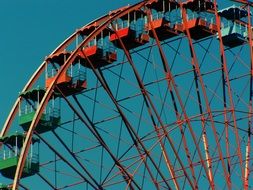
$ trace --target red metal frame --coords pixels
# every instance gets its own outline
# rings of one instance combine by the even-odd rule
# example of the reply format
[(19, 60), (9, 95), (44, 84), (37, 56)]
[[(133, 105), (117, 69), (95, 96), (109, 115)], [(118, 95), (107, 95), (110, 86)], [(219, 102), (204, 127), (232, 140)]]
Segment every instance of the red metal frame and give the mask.
[[(221, 162), (228, 189), (232, 189), (232, 184), (228, 170), (224, 161), (225, 157), (222, 152), (216, 130), (214, 125), (213, 112), (210, 107), (204, 82), (193, 43), (190, 31), (191, 27), (196, 25), (196, 20), (189, 22), (187, 20), (186, 10), (183, 6), (183, 3), (179, 3), (182, 11), (183, 23), (181, 28), (186, 34), (191, 52), (191, 61), (196, 78), (195, 83), (197, 90), (201, 89), (203, 94), (203, 98), (208, 112), (203, 114), (201, 98), (197, 99), (200, 106), (200, 112), (203, 134), (202, 136), (205, 153), (205, 160), (195, 134), (192, 128), (191, 120), (187, 114), (174, 79), (160, 41), (156, 33), (156, 23), (151, 21), (151, 11), (147, 10), (149, 21), (148, 27), (154, 38), (163, 62), (164, 72), (174, 106), (174, 110), (178, 126), (182, 134), (182, 139), (184, 147), (188, 160), (188, 166), (184, 166), (169, 134), (158, 112), (155, 104), (152, 100), (144, 85), (132, 59), (131, 55), (125, 44), (121, 41), (121, 32), (114, 29), (115, 33), (110, 37), (113, 39), (118, 39), (126, 57), (133, 71), (146, 106), (149, 111), (149, 116), (153, 122), (153, 126), (162, 152), (176, 190), (180, 188), (173, 164), (165, 145), (163, 139), (167, 139), (179, 163), (188, 182), (193, 189), (198, 189), (198, 180), (194, 170), (194, 164), (190, 155), (186, 138), (183, 133), (183, 124), (186, 123), (197, 150), (200, 159), (200, 163), (204, 170), (212, 189), (215, 189), (214, 176), (212, 163), (215, 162), (209, 152), (209, 143), (206, 133), (206, 126), (207, 120), (210, 120), (218, 150), (219, 157), (218, 158)], [(29, 150), (32, 136), (35, 128), (55, 88), (62, 92), (56, 85), (62, 81), (66, 81), (66, 71), (70, 65), (80, 53), (87, 59), (89, 66), (116, 107), (126, 126), (131, 137), (134, 142), (140, 158), (144, 164), (153, 182), (157, 189), (162, 188), (159, 181), (156, 180), (146, 159), (148, 158), (163, 180), (167, 188), (171, 188), (169, 183), (156, 164), (135, 130), (126, 117), (118, 104), (109, 87), (100, 69), (95, 67), (87, 57), (95, 51), (93, 47), (87, 53), (82, 50), (89, 42), (110, 24), (114, 20), (123, 16), (129, 12), (143, 8), (154, 1), (144, 1), (133, 6), (125, 7), (101, 18), (91, 23), (74, 33), (55, 50), (51, 55), (62, 52), (68, 44), (70, 44), (81, 31), (95, 24), (95, 28), (85, 40), (72, 52), (55, 77), (51, 78), (46, 82), (47, 91), (37, 110), (33, 121), (28, 131), (21, 154), (15, 176), (12, 189), (17, 189), (27, 154)], [(249, 134), (246, 148), (245, 165), (242, 156), (240, 139), (238, 130), (232, 93), (224, 49), (221, 36), (220, 21), (217, 11), (216, 1), (214, 0), (215, 9), (214, 11), (220, 43), (220, 53), (222, 66), (224, 98), (228, 95), (230, 108), (227, 107), (226, 99), (224, 102), (224, 122), (226, 137), (226, 155), (228, 162), (228, 168), (231, 164), (230, 157), (231, 159), (229, 140), (229, 125), (228, 112), (231, 112), (234, 125), (234, 132), (236, 137), (237, 153), (239, 161), (241, 176), (244, 183), (244, 189), (248, 189), (249, 178), (250, 174), (249, 163), (250, 165), (252, 110), (252, 93), (250, 93), (249, 108), (249, 124), (248, 128)], [(114, 160), (125, 182), (130, 189), (140, 188), (133, 178), (132, 174), (127, 171), (103, 142), (103, 138), (99, 136), (91, 122), (87, 123), (83, 117), (79, 115), (83, 123), (91, 129)], [(9, 115), (1, 132), (0, 138), (6, 135), (17, 113), (19, 102), (22, 100), (20, 96), (15, 103)], [(25, 86), (23, 92), (32, 87), (32, 86), (43, 72), (46, 66), (46, 61), (44, 61)], [(237, 0), (233, 0), (248, 5), (248, 24), (249, 44), (252, 48), (252, 35), (249, 6), (253, 6), (253, 3)], [(79, 175), (94, 188), (101, 188), (94, 178), (91, 182), (85, 178), (82, 174)], [(250, 75), (252, 84), (253, 72), (253, 49), (250, 47), (251, 63), (251, 68)], [(62, 93), (62, 96), (76, 114), (80, 114)], [(179, 106), (182, 111), (184, 119), (182, 120), (178, 108)], [(191, 178), (185, 169), (190, 167), (191, 173)], [(155, 119), (159, 121), (160, 126), (156, 126)], [(85, 112), (79, 104), (80, 108), (85, 115)], [(43, 176), (39, 176), (44, 180), (47, 181)], [(78, 105), (78, 100), (74, 97), (74, 98)], [(73, 168), (78, 174), (77, 168)], [(175, 102), (177, 98), (179, 105)], [(94, 181), (96, 186), (92, 185)], [(82, 167), (84, 171), (86, 167)], [(68, 164), (73, 167), (71, 163)]]
[(250, 168), (250, 164), (251, 146), (251, 141), (252, 121), (252, 114), (253, 110), (252, 105), (252, 99), (253, 93), (252, 95), (253, 81), (253, 44), (252, 35), (251, 18), (250, 6), (249, 3), (247, 7), (248, 15), (248, 35), (250, 51), (251, 61), (250, 80), (250, 85), (249, 104), (249, 112), (248, 131), (248, 138), (246, 148), (245, 163), (244, 188), (246, 190), (248, 190), (249, 186)]
[[(236, 137), (237, 151), (240, 162), (241, 173), (242, 181), (244, 181), (243, 176), (244, 173), (243, 168), (243, 164), (240, 142), (237, 125), (233, 100), (232, 95), (230, 82), (228, 72), (225, 53), (224, 48), (222, 41), (221, 28), (220, 19), (217, 10), (217, 5), (216, 0), (214, 0), (215, 9), (215, 13), (216, 21), (218, 28), (218, 35), (220, 43), (220, 50), (221, 60), (223, 71), (224, 77), (225, 75), (225, 80), (227, 85), (228, 91), (229, 100), (234, 124), (234, 129)], [(228, 187), (229, 188), (231, 189), (231, 182), (230, 177), (231, 176), (227, 175)], [(227, 109), (226, 105), (224, 105), (224, 109), (225, 123), (226, 125), (226, 117)], [(230, 140), (227, 140), (226, 145), (227, 143), (227, 147), (229, 147), (229, 143), (227, 142)], [(227, 133), (227, 137), (228, 139), (228, 135)], [(228, 152), (228, 148), (227, 149)]]
[[(160, 117), (150, 97), (145, 88), (139, 75), (129, 52), (126, 48), (124, 44), (120, 38), (120, 36), (117, 36), (117, 39), (118, 38), (129, 63), (130, 63), (131, 66), (134, 72), (136, 78), (138, 82), (140, 90), (142, 94), (145, 101), (145, 103), (149, 111), (149, 114), (153, 123), (154, 127), (158, 137), (162, 152), (167, 163), (167, 166), (173, 177), (175, 174), (173, 168), (171, 167), (172, 165), (167, 152), (166, 151), (164, 143), (163, 143), (161, 138), (160, 140), (160, 135), (158, 129), (155, 122), (154, 121), (154, 117), (156, 117), (161, 125), (161, 126), (166, 137), (169, 141), (171, 146), (173, 146), (172, 140), (168, 135), (163, 123), (162, 122)], [(174, 180), (175, 188), (178, 189), (179, 187), (178, 183), (175, 178)], [(155, 115), (155, 116), (152, 113), (151, 109), (154, 111)], [(113, 27), (115, 31), (115, 27), (113, 25)], [(175, 148), (172, 149), (175, 150)], [(178, 159), (180, 159), (179, 156)]]
[[(178, 100), (182, 103), (180, 105), (184, 113), (184, 115), (187, 122), (187, 120), (188, 116), (187, 116), (183, 105), (173, 78), (173, 76), (171, 73), (168, 62), (164, 53), (161, 47), (161, 45), (157, 35), (154, 29), (154, 27), (152, 23), (150, 22), (150, 26), (151, 26), (154, 37), (155, 37), (156, 43), (159, 49), (161, 58), (162, 58), (166, 79), (168, 81), (168, 85), (170, 90), (170, 93), (173, 94), (173, 88), (175, 89), (177, 96)], [(184, 136), (183, 134), (182, 136), (184, 144), (184, 149), (185, 149), (191, 171), (194, 181), (194, 186), (192, 183), (189, 178), (187, 173), (182, 163), (181, 164), (182, 167), (185, 175), (187, 178), (190, 184), (193, 189), (198, 187), (196, 179), (195, 174), (190, 156), (189, 150)], [(175, 108), (175, 112), (179, 126), (181, 131), (183, 131), (182, 124), (179, 114), (176, 107)], [(148, 11), (148, 17), (150, 21), (151, 21), (151, 13), (152, 12)], [(175, 151), (176, 156), (179, 158), (179, 157)], [(188, 122), (187, 123), (189, 127), (191, 127)], [(173, 100), (175, 106), (175, 100)], [(172, 99), (174, 96), (175, 95), (172, 95)]]
[[(124, 11), (118, 13), (111, 17), (105, 22), (102, 24), (84, 40), (68, 59), (57, 74), (55, 79), (48, 88), (35, 114), (34, 119), (30, 126), (29, 130), (28, 130), (26, 138), (24, 142), (22, 150), (18, 164), (15, 176), (13, 183), (13, 190), (17, 189), (22, 172), (25, 163), (25, 159), (28, 153), (30, 146), (33, 133), (35, 127), (39, 121), (40, 116), (41, 116), (46, 105), (49, 99), (53, 92), (53, 88), (56, 82), (61, 75), (65, 72), (66, 72), (71, 63), (72, 63), (77, 55), (79, 49), (87, 45), (89, 41), (99, 34), (101, 30), (105, 29), (110, 22), (114, 19), (122, 16), (128, 11), (134, 10), (137, 8), (141, 8), (147, 2), (141, 2), (132, 7), (124, 9)], [(62, 46), (57, 50), (62, 50)], [(34, 83), (35, 79), (36, 78), (31, 78), (34, 80), (32, 80)], [(70, 42), (70, 38), (66, 41)], [(76, 35), (72, 35), (73, 38)], [(36, 72), (36, 75), (38, 78), (39, 74), (38, 76)], [(28, 86), (31, 86), (30, 82)], [(44, 66), (45, 62), (43, 65)]]

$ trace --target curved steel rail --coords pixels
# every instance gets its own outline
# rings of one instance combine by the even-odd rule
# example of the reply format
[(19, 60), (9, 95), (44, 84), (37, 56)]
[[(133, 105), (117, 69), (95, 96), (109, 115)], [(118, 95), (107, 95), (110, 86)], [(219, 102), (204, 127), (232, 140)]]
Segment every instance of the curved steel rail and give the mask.
[[(37, 109), (33, 120), (30, 126), (26, 136), (20, 156), (16, 171), (12, 189), (15, 190), (17, 189), (22, 172), (25, 163), (25, 159), (28, 153), (30, 146), (33, 133), (34, 130), (42, 114), (44, 109), (52, 94), (55, 85), (60, 76), (64, 74), (67, 70), (70, 65), (74, 60), (77, 55), (79, 49), (84, 46), (87, 45), (90, 40), (91, 40), (103, 30), (111, 23), (111, 21), (117, 18), (121, 17), (126, 14), (130, 11), (137, 9), (139, 9), (144, 6), (147, 2), (142, 2), (129, 7), (124, 9), (112, 16), (108, 15), (106, 18), (110, 17), (94, 31), (75, 49), (59, 71), (55, 78), (47, 89), (47, 90), (40, 104)], [(76, 33), (75, 33), (58, 48), (57, 49), (58, 51), (62, 49), (65, 44), (71, 40)], [(34, 77), (28, 84), (29, 88), (31, 86), (32, 82), (34, 82), (36, 78)], [(36, 71), (35, 75), (37, 78), (40, 73), (42, 72), (37, 73)], [(45, 66), (45, 61), (40, 68)]]

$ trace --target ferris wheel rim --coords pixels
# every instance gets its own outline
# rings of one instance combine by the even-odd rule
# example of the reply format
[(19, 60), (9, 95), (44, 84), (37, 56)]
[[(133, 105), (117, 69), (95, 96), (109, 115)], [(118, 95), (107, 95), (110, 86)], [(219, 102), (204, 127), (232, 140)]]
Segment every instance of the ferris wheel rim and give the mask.
[[(17, 188), (22, 172), (22, 168), (24, 167), (25, 159), (29, 149), (30, 145), (30, 143), (34, 129), (42, 113), (44, 108), (53, 92), (54, 86), (59, 77), (65, 72), (72, 62), (77, 54), (79, 49), (83, 46), (87, 44), (91, 39), (104, 29), (110, 24), (112, 20), (116, 19), (128, 13), (129, 11), (142, 8), (146, 4), (150, 1), (152, 2), (155, 0), (151, 0), (147, 1), (141, 1), (141, 2), (131, 6), (129, 6), (112, 16), (109, 15), (109, 19), (107, 20), (103, 23), (94, 31), (75, 49), (59, 71), (54, 79), (50, 85), (47, 89), (46, 92), (37, 109), (32, 122), (26, 134), (26, 136), (20, 156), (20, 158), (18, 162), (17, 169), (16, 171), (12, 189), (14, 190)], [(75, 33), (71, 36), (75, 36), (76, 32)], [(47, 62), (43, 62), (44, 64)]]

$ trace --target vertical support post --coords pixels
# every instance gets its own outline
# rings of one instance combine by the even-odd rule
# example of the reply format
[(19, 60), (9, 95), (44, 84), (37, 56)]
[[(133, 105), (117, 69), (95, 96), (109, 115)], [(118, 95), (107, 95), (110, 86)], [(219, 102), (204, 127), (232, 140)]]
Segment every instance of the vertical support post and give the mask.
[[(182, 14), (182, 18), (183, 22), (182, 21), (183, 26), (185, 29), (189, 44), (191, 53), (191, 58), (192, 66), (194, 71), (195, 83), (196, 89), (198, 89), (199, 82), (203, 93), (203, 94), (208, 113), (208, 117), (209, 117), (212, 123), (212, 128), (215, 136), (216, 134), (216, 130), (214, 124), (212, 113), (209, 104), (203, 79), (202, 78), (197, 58), (193, 44), (190, 32), (188, 26), (188, 19), (187, 9), (183, 7), (183, 6), (182, 2), (180, 5)], [(201, 120), (203, 130), (203, 134), (202, 136), (204, 144), (205, 153), (207, 165), (208, 166), (206, 169), (203, 159), (201, 159), (202, 164), (205, 170), (207, 177), (208, 180), (212, 189), (215, 189), (214, 181), (212, 171), (212, 167), (210, 158), (208, 150), (208, 144), (207, 137), (205, 133), (205, 119), (203, 116)], [(198, 90), (197, 90), (200, 109), (200, 113), (203, 114), (201, 103), (200, 95)], [(216, 137), (216, 141), (218, 148), (220, 156), (221, 155), (221, 151), (218, 143), (219, 143), (217, 138)], [(193, 14), (192, 12), (193, 16), (194, 18), (194, 12)]]
[(76, 49), (78, 46), (79, 42), (78, 37), (78, 33), (76, 33), (76, 41), (75, 39), (76, 45)]
[(40, 96), (39, 93), (39, 86), (38, 89), (37, 94), (37, 98), (38, 102), (37, 100), (36, 111), (38, 109), (39, 105)]
[(18, 144), (17, 139), (18, 137), (16, 135), (15, 142), (15, 156), (19, 155), (18, 154)]
[(55, 107), (55, 96), (53, 94), (52, 105), (53, 110)]
[[(234, 127), (235, 138), (236, 138), (237, 153), (239, 160), (239, 164), (240, 168), (241, 176), (242, 181), (244, 181), (244, 173), (242, 156), (240, 139), (238, 131), (237, 122), (235, 112), (235, 108), (232, 95), (232, 91), (230, 83), (229, 75), (229, 71), (228, 71), (225, 53), (224, 47), (222, 39), (221, 29), (220, 18), (218, 14), (217, 7), (217, 2), (218, 1), (214, 0), (214, 7), (216, 22), (218, 30), (218, 34), (220, 46), (220, 53), (222, 70), (222, 74), (224, 74), (224, 80), (226, 81), (226, 85), (228, 93), (229, 101), (231, 109)], [(226, 175), (228, 184), (228, 188), (231, 189), (231, 186), (230, 173)], [(224, 116), (226, 115), (227, 109), (228, 108), (224, 107)], [(228, 142), (227, 145), (228, 147)]]
[(38, 157), (38, 161), (39, 163), (40, 155), (40, 146), (38, 141), (37, 146), (37, 157), (38, 155), (37, 159)]
[[(118, 31), (118, 22), (115, 23), (116, 31)], [(110, 35), (110, 34), (109, 33), (109, 35)]]
[(32, 163), (33, 153), (33, 143), (31, 143), (31, 147), (30, 156), (30, 163)]
[(101, 31), (101, 43), (103, 50), (104, 48), (104, 40), (103, 37), (104, 39), (103, 31)]
[(48, 77), (48, 64), (46, 60), (45, 69), (45, 79), (49, 78)]
[(203, 141), (205, 153), (205, 156), (207, 161), (208, 173), (211, 179), (213, 180), (212, 167), (212, 160), (209, 153), (209, 146), (206, 133), (205, 122), (205, 118), (203, 117), (202, 116), (201, 120), (203, 131), (202, 139)]
[(248, 190), (249, 183), (250, 169), (250, 163), (251, 145), (251, 138), (252, 126), (251, 128), (252, 122), (252, 111), (253, 111), (252, 107), (253, 89), (253, 49), (252, 44), (253, 46), (252, 35), (251, 18), (250, 7), (248, 3), (247, 7), (248, 15), (248, 26), (247, 24), (248, 32), (248, 36), (250, 49), (250, 53), (251, 59), (250, 58), (251, 63), (250, 76), (250, 90), (249, 99), (249, 103), (248, 108), (249, 106), (248, 123), (248, 139), (246, 147), (245, 163), (245, 167), (244, 180), (245, 178), (244, 185), (244, 189), (247, 190)]
[(5, 145), (4, 147), (3, 156), (3, 160), (7, 159), (6, 158), (6, 154)]
[(136, 23), (136, 11), (134, 11), (134, 26)]
[(165, 12), (165, 0), (163, 0), (163, 15)]
[(20, 118), (21, 114), (21, 99), (20, 97), (18, 104), (19, 116)]

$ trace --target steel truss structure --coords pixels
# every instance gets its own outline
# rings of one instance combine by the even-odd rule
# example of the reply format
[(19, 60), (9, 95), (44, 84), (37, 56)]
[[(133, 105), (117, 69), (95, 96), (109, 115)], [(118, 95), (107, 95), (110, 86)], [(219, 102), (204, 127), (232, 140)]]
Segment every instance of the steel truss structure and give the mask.
[[(252, 110), (253, 84), (252, 17), (251, 13), (253, 2), (243, 0), (223, 1), (218, 3), (214, 0), (145, 0), (133, 5), (120, 8), (105, 15), (80, 28), (54, 50), (37, 69), (17, 99), (2, 129), (0, 139), (0, 189), (88, 189), (132, 189), (158, 190), (167, 189), (249, 189), (253, 187), (252, 178)], [(226, 2), (233, 6), (225, 7)]]

